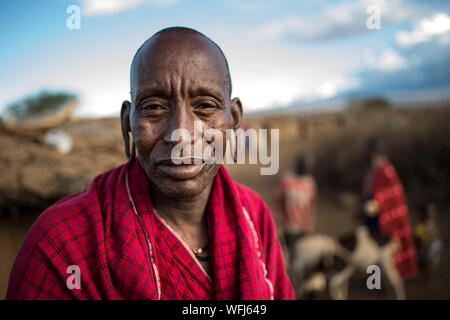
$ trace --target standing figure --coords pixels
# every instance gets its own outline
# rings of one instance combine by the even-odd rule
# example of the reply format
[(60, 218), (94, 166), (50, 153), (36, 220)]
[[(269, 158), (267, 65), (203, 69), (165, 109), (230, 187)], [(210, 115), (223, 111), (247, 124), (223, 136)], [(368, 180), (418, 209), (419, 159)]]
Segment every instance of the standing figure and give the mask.
[(418, 270), (416, 249), (414, 243), (412, 231), (410, 223), (408, 207), (405, 199), (403, 187), (399, 179), (393, 166), (389, 161), (383, 152), (381, 143), (375, 139), (370, 139), (366, 145), (364, 152), (364, 156), (369, 168), (365, 177), (362, 189), (362, 195), (361, 216), (366, 226), (374, 239), (379, 240), (385, 237), (400, 244), (400, 248), (394, 256), (394, 262), (402, 278), (405, 279), (415, 276)]
[(419, 267), (426, 285), (429, 285), (432, 267), (436, 266), (440, 263), (440, 258), (443, 248), (442, 238), (436, 221), (436, 209), (435, 205), (431, 203), (420, 205), (419, 212), (419, 219), (414, 228), (414, 236), (418, 254)]
[(281, 215), (285, 240), (286, 245), (289, 253), (292, 253), (292, 249), (295, 241), (307, 233), (314, 231), (315, 225), (315, 214), (316, 206), (317, 188), (315, 180), (311, 173), (313, 165), (312, 158), (306, 154), (302, 154), (297, 158), (295, 171), (289, 173), (282, 179), (277, 193), (276, 200), (278, 211)]

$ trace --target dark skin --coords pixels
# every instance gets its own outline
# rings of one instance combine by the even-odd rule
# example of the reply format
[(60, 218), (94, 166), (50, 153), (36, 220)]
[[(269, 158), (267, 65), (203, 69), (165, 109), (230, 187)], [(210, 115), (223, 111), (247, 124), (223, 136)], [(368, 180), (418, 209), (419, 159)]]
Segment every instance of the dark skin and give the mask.
[[(194, 137), (194, 121), (202, 121), (203, 131), (209, 128), (219, 130), (222, 134), (224, 143), (226, 129), (235, 129), (240, 127), (242, 116), (242, 105), (238, 98), (231, 99), (229, 77), (225, 58), (212, 41), (202, 35), (168, 32), (155, 35), (147, 41), (134, 58), (131, 69), (131, 101), (123, 101), (121, 116), (122, 130), (127, 150), (129, 146), (128, 138), (130, 131), (138, 154), (140, 163), (150, 182), (152, 204), (160, 215), (183, 239), (190, 248), (195, 249), (205, 246), (208, 242), (208, 236), (205, 213), (213, 181), (221, 164), (203, 164), (201, 170), (193, 176), (186, 177), (172, 176), (162, 169), (169, 163), (163, 159), (170, 159), (172, 148), (179, 142), (187, 143), (193, 146), (194, 140), (182, 138), (178, 141), (171, 141), (172, 130), (184, 128)], [(200, 262), (207, 273), (211, 275), (209, 261)]]

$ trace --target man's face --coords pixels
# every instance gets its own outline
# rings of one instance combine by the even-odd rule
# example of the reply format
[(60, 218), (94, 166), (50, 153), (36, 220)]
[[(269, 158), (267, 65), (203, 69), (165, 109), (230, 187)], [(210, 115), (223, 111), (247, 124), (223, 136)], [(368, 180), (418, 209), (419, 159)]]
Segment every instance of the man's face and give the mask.
[[(193, 151), (194, 143), (194, 121), (201, 121), (203, 132), (208, 129), (216, 129), (220, 131), (224, 140), (226, 129), (239, 127), (242, 110), (238, 100), (230, 101), (230, 89), (227, 77), (227, 70), (225, 62), (214, 45), (200, 36), (169, 34), (152, 40), (143, 47), (133, 66), (132, 75), (132, 98), (129, 119), (132, 133), (141, 164), (154, 188), (169, 198), (195, 198), (212, 183), (220, 165), (216, 164), (205, 164), (175, 165), (171, 158), (172, 148), (179, 143), (190, 144)], [(183, 129), (190, 133), (190, 137), (171, 142), (172, 134), (176, 129)], [(202, 132), (197, 132), (197, 137), (202, 136)], [(202, 141), (203, 148), (208, 142)]]

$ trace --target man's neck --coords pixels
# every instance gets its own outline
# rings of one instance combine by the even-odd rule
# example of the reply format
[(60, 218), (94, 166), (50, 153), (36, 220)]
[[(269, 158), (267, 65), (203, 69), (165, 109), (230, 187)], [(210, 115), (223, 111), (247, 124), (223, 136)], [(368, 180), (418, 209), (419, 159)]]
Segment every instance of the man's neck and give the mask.
[[(160, 215), (181, 237), (186, 245), (192, 250), (197, 250), (204, 247), (209, 244), (208, 236), (208, 232), (205, 214), (206, 208), (211, 190), (212, 184), (206, 187), (199, 196), (194, 199), (174, 199), (165, 197), (160, 191), (153, 190), (153, 205)], [(211, 276), (210, 264), (209, 261), (200, 261), (200, 263), (207, 274)]]
[(161, 217), (165, 219), (169, 224), (179, 230), (185, 230), (185, 231), (198, 229), (205, 225), (205, 221), (204, 216), (212, 185), (210, 185), (202, 191), (202, 193), (193, 199), (176, 199), (176, 200), (167, 197), (158, 190), (153, 190), (153, 200), (152, 198), (153, 205)]

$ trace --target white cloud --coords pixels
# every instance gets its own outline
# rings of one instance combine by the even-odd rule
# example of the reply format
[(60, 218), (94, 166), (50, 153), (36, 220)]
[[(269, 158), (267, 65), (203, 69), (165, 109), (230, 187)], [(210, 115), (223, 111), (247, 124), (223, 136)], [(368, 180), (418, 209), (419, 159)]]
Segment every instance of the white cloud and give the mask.
[(330, 97), (347, 88), (350, 83), (348, 76), (348, 71), (356, 67), (358, 63), (354, 57), (354, 51), (349, 48), (340, 48), (333, 51), (323, 50), (319, 48), (308, 47), (300, 48), (286, 44), (281, 44), (274, 46), (268, 43), (261, 43), (234, 38), (227, 41), (219, 41), (228, 59), (233, 83), (233, 95), (241, 98), (246, 111), (268, 108), (274, 106), (287, 106), (298, 99), (309, 100), (325, 97)]
[(364, 60), (367, 65), (368, 69), (374, 70), (387, 71), (387, 72), (392, 71), (400, 70), (405, 68), (409, 66), (407, 59), (399, 54), (398, 52), (390, 48), (385, 49), (377, 58), (371, 50), (366, 50), (363, 55)]
[(402, 0), (360, 0), (355, 2), (340, 2), (334, 5), (328, 6), (317, 15), (313, 16), (305, 16), (293, 15), (287, 16), (282, 19), (269, 22), (253, 32), (256, 38), (260, 39), (277, 38), (284, 36), (289, 36), (301, 40), (319, 40), (344, 37), (371, 31), (367, 28), (366, 22), (369, 16), (366, 11), (369, 6), (376, 6), (380, 9), (381, 17), (381, 28), (388, 24), (404, 21), (422, 15), (426, 10), (425, 8), (413, 3), (406, 2)]
[(448, 31), (447, 33), (442, 35), (443, 36), (440, 36), (439, 40), (442, 44), (446, 45), (450, 43), (450, 34)]
[(251, 0), (247, 0), (243, 1), (239, 0), (222, 0), (223, 3), (230, 6), (239, 11), (245, 12), (250, 11), (257, 11), (262, 10), (260, 11), (268, 10), (272, 9), (276, 7), (281, 3), (278, 2), (273, 0), (269, 1)]
[(259, 39), (265, 39), (269, 38), (270, 39), (277, 38), (281, 36), (290, 30), (301, 30), (304, 23), (299, 17), (293, 16), (287, 16), (282, 20), (272, 21), (263, 26), (259, 29), (254, 31), (253, 34)]
[(137, 6), (143, 2), (143, 0), (87, 0), (83, 0), (83, 12), (88, 15), (94, 15), (107, 14), (121, 11), (132, 8)]
[(327, 81), (318, 86), (316, 91), (318, 96), (322, 98), (329, 98), (334, 96), (342, 89), (349, 87), (349, 80), (344, 78), (337, 78), (336, 80), (332, 81)]
[(148, 3), (160, 6), (172, 5), (180, 0), (83, 0), (83, 12), (88, 15), (97, 15), (114, 13), (137, 7), (138, 6), (144, 3)]
[(448, 34), (450, 30), (450, 17), (445, 13), (436, 14), (429, 18), (422, 19), (416, 24), (415, 29), (409, 32), (407, 31), (399, 31), (396, 35), (396, 39), (398, 43), (403, 46), (409, 46), (417, 44), (422, 42), (429, 41), (432, 37), (442, 35), (443, 41), (445, 44), (448, 38)]
[(406, 59), (401, 56), (395, 51), (391, 49), (386, 49), (381, 55), (378, 61), (378, 69), (385, 71), (392, 71), (402, 69), (408, 66)]

